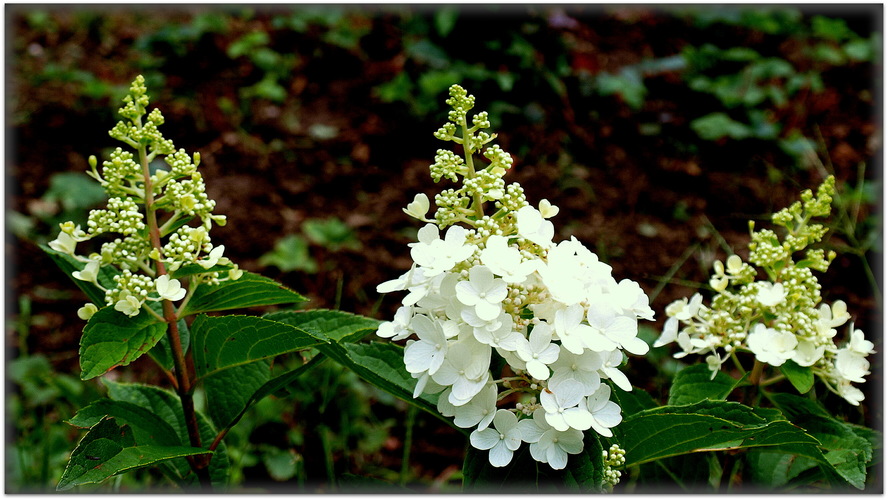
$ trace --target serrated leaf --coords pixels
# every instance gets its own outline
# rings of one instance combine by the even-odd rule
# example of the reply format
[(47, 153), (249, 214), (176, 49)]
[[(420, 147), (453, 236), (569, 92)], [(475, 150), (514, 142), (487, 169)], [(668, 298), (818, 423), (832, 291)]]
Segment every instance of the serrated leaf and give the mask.
[(166, 334), (167, 324), (142, 309), (136, 317), (129, 317), (110, 307), (105, 307), (94, 314), (84, 328), (80, 343), (80, 351), (81, 379), (88, 380), (103, 374), (117, 366), (127, 366), (153, 347)]
[(271, 359), (264, 359), (259, 361), (218, 371), (204, 378), (203, 385), (208, 401), (207, 411), (214, 424), (219, 428), (231, 427), (227, 425), (244, 409), (252, 394), (260, 387), (269, 380), (271, 373)]
[(248, 406), (255, 402), (251, 398), (271, 377), (271, 359), (277, 356), (315, 346), (325, 341), (289, 324), (251, 316), (233, 316), (211, 317), (199, 315), (192, 324), (194, 361), (198, 379), (204, 382), (210, 415), (214, 423), (220, 428), (229, 428)]
[[(73, 278), (72, 273), (76, 271), (81, 271), (85, 268), (86, 264), (77, 260), (72, 256), (52, 249), (45, 245), (40, 245), (41, 249), (50, 256), (50, 257), (63, 272), (68, 275), (78, 288), (79, 288), (86, 294), (90, 301), (100, 307), (105, 304), (105, 292), (92, 283)], [(105, 265), (100, 267), (97, 280), (99, 284), (108, 289), (116, 287), (113, 277), (120, 273), (113, 267)]]
[(350, 341), (360, 339), (378, 328), (380, 321), (340, 311), (322, 310), (310, 311), (282, 311), (266, 314), (264, 318), (296, 326), (319, 338), (323, 338), (327, 342), (316, 346), (319, 351), (347, 368), (352, 370), (365, 380), (377, 387), (395, 396), (428, 412), (462, 432), (467, 433), (465, 429), (458, 428), (449, 420), (440, 415), (437, 410), (437, 395), (424, 394), (415, 399), (412, 395), (417, 381), (406, 370), (403, 360), (403, 348), (394, 344), (373, 342), (357, 344)]
[(253, 316), (231, 316), (211, 317), (200, 314), (191, 325), (193, 353), (198, 379), (232, 367), (240, 366), (318, 345), (325, 340), (289, 324)]
[(873, 458), (873, 450), (869, 440), (860, 436), (847, 424), (833, 418), (816, 415), (801, 415), (793, 422), (819, 441), (827, 459), (841, 477), (858, 489), (864, 489), (866, 476), (866, 468)]
[(669, 393), (668, 404), (677, 406), (696, 403), (706, 399), (715, 400), (724, 400), (737, 385), (741, 382), (720, 371), (713, 374), (708, 365), (696, 364), (683, 369), (675, 376)]
[[(266, 377), (266, 382), (250, 394), (243, 392), (239, 392), (235, 402), (231, 403), (229, 407), (212, 418), (219, 428), (230, 428), (237, 424), (251, 406), (267, 396), (273, 394), (289, 385), (314, 366), (321, 363), (326, 357), (319, 353), (309, 361), (297, 368), (269, 380)], [(235, 370), (227, 370), (221, 373), (235, 372)], [(214, 378), (210, 377), (208, 381)]]
[[(147, 409), (161, 418), (175, 430), (182, 443), (190, 443), (189, 437), (180, 399), (175, 393), (158, 387), (148, 385), (119, 383), (107, 380), (102, 380), (108, 389), (108, 394), (111, 399), (129, 402)], [(210, 461), (209, 468), (210, 477), (214, 485), (224, 486), (227, 482), (227, 476), (230, 465), (226, 446), (223, 441), (216, 449)], [(207, 418), (201, 413), (197, 412), (198, 427), (202, 446), (209, 446), (216, 437), (217, 432)], [(186, 460), (182, 459), (177, 459), (170, 462), (171, 466), (175, 468), (176, 473), (187, 482), (193, 484), (198, 481)]]
[(819, 441), (784, 419), (778, 410), (754, 409), (735, 402), (713, 401), (704, 401), (696, 404), (683, 406), (665, 406), (644, 411), (628, 416), (615, 429), (616, 440), (626, 451), (626, 467), (681, 454), (698, 452), (772, 446), (817, 460), (822, 464), (829, 464), (818, 449)]
[(225, 271), (233, 269), (234, 265), (226, 265), (218, 264), (209, 268), (205, 268), (199, 264), (194, 263), (184, 265), (177, 269), (169, 273), (171, 277), (176, 279), (191, 276), (197, 274)]
[(108, 417), (93, 426), (82, 439), (74, 450), (56, 490), (63, 491), (80, 485), (100, 483), (110, 477), (127, 471), (144, 467), (175, 458), (208, 453), (204, 449), (182, 446), (169, 446), (145, 445), (137, 443), (129, 426), (119, 426), (113, 417)]
[(117, 401), (105, 398), (94, 401), (87, 406), (77, 411), (74, 417), (66, 421), (71, 425), (82, 428), (88, 428), (95, 425), (106, 417), (110, 416), (125, 424), (130, 425), (134, 430), (134, 436), (139, 443), (172, 446), (178, 446), (183, 445), (177, 434), (169, 424), (150, 410), (126, 401)]
[(807, 393), (813, 386), (815, 379), (811, 367), (801, 367), (792, 360), (788, 360), (779, 367), (781, 372), (801, 394)]
[(277, 282), (266, 277), (248, 272), (244, 272), (242, 276), (236, 280), (223, 281), (216, 285), (204, 284), (199, 285), (192, 297), (180, 313), (182, 317), (199, 313), (262, 306), (306, 302), (308, 299)]
[(262, 317), (267, 319), (284, 323), (291, 325), (310, 333), (318, 338), (338, 343), (349, 342), (355, 342), (372, 332), (376, 331), (382, 321), (337, 310), (316, 309), (304, 311), (280, 311), (267, 314)]

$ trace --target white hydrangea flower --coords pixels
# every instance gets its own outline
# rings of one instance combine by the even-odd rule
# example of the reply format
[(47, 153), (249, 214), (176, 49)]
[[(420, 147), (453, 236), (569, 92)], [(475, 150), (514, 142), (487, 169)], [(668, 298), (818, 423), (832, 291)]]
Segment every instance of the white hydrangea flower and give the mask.
[(770, 364), (773, 366), (780, 366), (787, 360), (792, 359), (795, 355), (795, 349), (798, 343), (797, 339), (792, 333), (786, 332), (780, 332), (761, 323), (757, 323), (753, 328), (753, 330), (747, 337), (746, 341), (749, 348), (755, 355), (756, 359), (764, 363)]
[(852, 352), (862, 355), (874, 354), (875, 352), (873, 343), (869, 341), (865, 340), (864, 333), (860, 330), (854, 328), (853, 323), (850, 328), (851, 332), (851, 338), (848, 347)]
[(557, 360), (549, 366), (553, 371), (549, 384), (559, 384), (566, 379), (574, 379), (582, 385), (584, 395), (591, 394), (597, 390), (601, 384), (601, 376), (599, 372), (603, 367), (602, 358), (598, 353), (588, 350), (579, 355), (571, 353), (565, 349), (561, 349)]
[[(620, 314), (613, 314), (612, 309), (605, 304), (598, 303), (589, 306), (587, 317), (589, 325), (599, 334), (613, 343), (614, 347), (618, 346), (633, 354), (642, 355), (648, 353), (649, 347), (643, 340), (637, 338), (638, 326), (636, 318)], [(605, 343), (603, 348), (599, 349), (589, 346), (592, 350), (612, 350), (613, 346), (609, 349)], [(602, 345), (600, 342), (595, 345)]]
[(865, 398), (864, 393), (857, 388), (851, 385), (849, 381), (840, 381), (837, 388), (838, 394), (851, 404), (857, 407)]
[(451, 389), (446, 389), (438, 399), (438, 408), (442, 415), (454, 417), (454, 424), (462, 428), (476, 427), (480, 430), (487, 428), (493, 419), (497, 410), (496, 401), (498, 393), (496, 385), (489, 383), (466, 404), (459, 406), (452, 405), (449, 400)]
[(127, 295), (119, 299), (115, 304), (114, 309), (128, 316), (133, 317), (138, 315), (141, 309), (142, 301), (138, 298), (132, 295)]
[(608, 353), (603, 353), (602, 362), (602, 366), (599, 372), (602, 378), (606, 378), (612, 381), (624, 391), (631, 392), (632, 390), (631, 384), (626, 376), (617, 368), (623, 363), (623, 355), (619, 350), (615, 350)]
[(423, 193), (419, 193), (415, 195), (413, 202), (409, 203), (407, 207), (403, 211), (410, 216), (422, 221), (426, 221), (426, 215), (430, 207), (430, 202), (427, 196)]
[(546, 412), (546, 421), (554, 428), (560, 431), (564, 431), (570, 428), (585, 430), (592, 426), (592, 416), (582, 402), (584, 398), (583, 385), (572, 379), (567, 379), (555, 385), (550, 384), (548, 388), (542, 391), (540, 397), (540, 402)]
[(756, 300), (763, 305), (769, 307), (777, 306), (785, 301), (787, 293), (783, 284), (779, 283), (761, 282), (756, 295)]
[(506, 283), (501, 279), (495, 277), (489, 268), (482, 266), (475, 266), (469, 270), (469, 281), (459, 282), (456, 286), (456, 295), (459, 301), (465, 305), (473, 307), (476, 315), (484, 321), (489, 321), (498, 317), (502, 310), (502, 302), (508, 294)]
[(621, 410), (617, 404), (610, 400), (611, 390), (608, 385), (602, 384), (597, 391), (588, 397), (586, 401), (588, 411), (592, 417), (591, 427), (604, 437), (612, 437), (612, 432), (610, 429), (616, 426), (622, 421)]
[(496, 467), (504, 467), (512, 460), (513, 452), (520, 447), (522, 434), (518, 424), (518, 419), (512, 412), (500, 408), (496, 413), (493, 419), (493, 427), (488, 427), (484, 429), (477, 429), (470, 434), (470, 443), (476, 448), (482, 450), (489, 450), (489, 462)]
[(84, 268), (83, 270), (73, 272), (72, 275), (76, 279), (88, 282), (95, 283), (97, 282), (99, 269), (100, 265), (99, 261), (95, 260), (90, 260)]
[(155, 281), (156, 291), (162, 299), (173, 301), (181, 300), (186, 294), (186, 290), (182, 287), (180, 282), (176, 279), (171, 279), (169, 275), (160, 275)]
[(511, 284), (523, 283), (528, 277), (532, 273), (539, 267), (538, 262), (533, 260), (523, 261), (519, 249), (508, 246), (508, 238), (498, 235), (491, 235), (487, 240), (485, 249), (481, 251), (480, 256), (481, 262), (486, 266), (496, 275), (500, 276), (504, 282)]
[(95, 304), (91, 303), (87, 303), (82, 307), (78, 309), (77, 314), (79, 318), (86, 321), (90, 319), (98, 310), (98, 308)]
[(518, 342), (516, 353), (521, 360), (525, 362), (526, 369), (531, 376), (538, 380), (545, 380), (549, 378), (550, 374), (548, 366), (557, 360), (559, 356), (560, 348), (557, 344), (551, 343), (553, 335), (551, 327), (547, 323), (541, 322), (533, 328), (528, 340), (522, 336)]
[[(420, 231), (421, 243), (411, 248), (411, 255), (416, 263), (423, 268), (427, 277), (432, 277), (452, 269), (455, 264), (468, 258), (475, 252), (475, 246), (466, 244), (466, 230), (460, 226), (451, 226), (446, 232), (443, 240), (438, 237), (438, 229), (432, 224), (428, 224)], [(434, 229), (434, 238), (430, 238), (432, 231)]]
[(554, 225), (549, 221), (545, 220), (539, 211), (528, 205), (519, 209), (516, 215), (517, 219), (518, 234), (527, 239), (544, 248), (551, 247), (554, 234)]
[(220, 245), (213, 248), (209, 253), (206, 259), (200, 260), (196, 263), (205, 269), (209, 269), (218, 264), (223, 255), (225, 249), (224, 245)]
[(667, 319), (664, 325), (661, 335), (655, 342), (653, 346), (655, 348), (661, 347), (677, 340), (679, 322), (678, 318), (673, 316)]
[(77, 242), (75, 240), (71, 235), (63, 231), (62, 230), (56, 238), (48, 243), (49, 247), (56, 251), (70, 255), (73, 255), (76, 249)]
[(851, 382), (863, 383), (865, 381), (864, 377), (870, 374), (869, 368), (870, 364), (862, 355), (846, 347), (837, 352), (835, 358), (835, 365), (836, 373), (844, 380)]
[(597, 352), (615, 350), (618, 345), (591, 326), (583, 323), (585, 312), (580, 304), (576, 304), (567, 308), (557, 311), (555, 315), (554, 328), (555, 332), (562, 344), (562, 347), (575, 354), (581, 354), (587, 348)]
[(811, 366), (818, 362), (822, 358), (825, 352), (826, 346), (824, 345), (817, 346), (814, 341), (803, 339), (798, 341), (798, 343), (795, 349), (795, 354), (791, 359), (800, 366), (805, 367)]
[[(428, 372), (430, 376), (435, 374), (444, 362), (448, 349), (448, 344), (444, 324), (435, 319), (431, 319), (423, 315), (417, 315), (412, 319), (410, 326), (420, 339), (408, 344), (404, 352), (404, 358), (407, 371), (411, 373), (417, 373)], [(449, 328), (455, 328), (454, 324), (447, 324)]]
[(583, 449), (583, 432), (569, 427), (566, 431), (559, 431), (548, 424), (545, 410), (539, 409), (534, 411), (532, 419), (526, 419), (519, 422), (519, 427), (523, 441), (530, 443), (531, 456), (536, 460), (543, 463), (547, 463), (555, 470), (563, 469), (567, 464), (568, 454), (580, 454)]
[(413, 308), (409, 306), (402, 306), (396, 312), (393, 321), (383, 322), (378, 328), (377, 335), (384, 338), (389, 338), (395, 341), (405, 339), (410, 336), (412, 332), (409, 327), (413, 316)]
[(453, 343), (449, 348), (444, 362), (436, 372), (431, 374), (434, 381), (444, 386), (452, 386), (452, 391), (449, 397), (451, 403), (458, 406), (468, 403), (487, 383), (490, 379), (489, 374), (490, 359), (492, 351), (490, 347), (477, 341), (473, 338), (466, 338)]

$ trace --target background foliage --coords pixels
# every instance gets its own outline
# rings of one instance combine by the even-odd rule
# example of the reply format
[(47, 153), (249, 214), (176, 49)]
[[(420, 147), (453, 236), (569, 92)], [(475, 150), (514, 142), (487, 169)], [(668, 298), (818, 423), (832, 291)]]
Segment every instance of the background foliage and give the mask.
[[(827, 245), (843, 253), (821, 281), (830, 300), (844, 299), (879, 352), (883, 352), (881, 296), (876, 278), (881, 267), (880, 165), (873, 160), (882, 148), (877, 104), (881, 91), (881, 7), (757, 7), (709, 8), (478, 6), (454, 7), (173, 7), (117, 8), (9, 7), (7, 122), (12, 132), (7, 177), (8, 349), (7, 378), (13, 389), (8, 400), (7, 492), (53, 489), (79, 431), (63, 422), (107, 388), (99, 382), (78, 383), (76, 354), (82, 325), (72, 319), (84, 299), (36, 246), (54, 237), (59, 221), (82, 218), (103, 196), (84, 174), (87, 156), (115, 146), (102, 132), (117, 120), (113, 112), (135, 74), (145, 74), (154, 104), (166, 115), (165, 133), (189, 151), (200, 151), (208, 190), (230, 222), (213, 235), (240, 266), (273, 277), (312, 299), (311, 307), (338, 308), (383, 319), (392, 316), (399, 298), (378, 296), (375, 285), (398, 275), (411, 264), (404, 250), (418, 226), (400, 211), (416, 192), (435, 193), (427, 168), (439, 143), (431, 136), (443, 117), (442, 99), (451, 83), (460, 83), (485, 104), (502, 145), (517, 160), (510, 176), (524, 186), (530, 199), (547, 198), (559, 207), (556, 240), (574, 234), (614, 267), (614, 275), (639, 281), (651, 297), (659, 318), (645, 335), (650, 341), (662, 324), (664, 306), (706, 281), (712, 261), (746, 249), (748, 219), (760, 220), (833, 172), (839, 181), (838, 219)], [(451, 491), (459, 486), (464, 440), (455, 430), (330, 365), (252, 408), (230, 436), (233, 484), (244, 489), (331, 491), (343, 487), (372, 487), (373, 478), (426, 491)], [(662, 389), (682, 365), (664, 347), (630, 362), (629, 378), (662, 404), (671, 396)], [(852, 425), (881, 423), (882, 362), (876, 354), (866, 403), (858, 409), (837, 401), (836, 408)], [(96, 487), (100, 490), (136, 491), (162, 483), (151, 471), (141, 471)], [(148, 362), (137, 361), (123, 377), (155, 378)], [(623, 490), (640, 491), (646, 486), (624, 478)], [(881, 474), (869, 474), (869, 488), (881, 488)]]

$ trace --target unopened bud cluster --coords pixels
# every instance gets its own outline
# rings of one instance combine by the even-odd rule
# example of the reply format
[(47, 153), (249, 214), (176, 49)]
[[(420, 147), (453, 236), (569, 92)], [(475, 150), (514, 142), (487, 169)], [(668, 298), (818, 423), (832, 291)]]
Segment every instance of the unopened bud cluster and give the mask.
[[(438, 394), (438, 410), (462, 428), (474, 428), (469, 440), (474, 448), (488, 451), (491, 465), (506, 466), (523, 443), (528, 444), (531, 457), (556, 469), (565, 468), (569, 455), (582, 453), (584, 431), (591, 430), (603, 436), (612, 436), (611, 429), (622, 420), (620, 407), (612, 401), (609, 380), (622, 390), (631, 391), (631, 384), (620, 369), (626, 352), (639, 355), (647, 353), (648, 345), (638, 337), (638, 318), (654, 319), (647, 296), (634, 280), (615, 281), (609, 267), (575, 238), (555, 243), (552, 218), (559, 210), (545, 199), (531, 207), (518, 183), (505, 184), (503, 177), (513, 164), (510, 156), (497, 145), (489, 145), (496, 135), (479, 130), (490, 125), (485, 112), (468, 117), (475, 100), (456, 84), (450, 90), (448, 122), (434, 136), (461, 145), (463, 156), (440, 149), (430, 170), (435, 181), (445, 178), (462, 183), (437, 195), (434, 219), (426, 219), (431, 201), (423, 194), (417, 195), (404, 211), (427, 224), (418, 231), (418, 241), (409, 244), (413, 265), (408, 272), (377, 287), (378, 292), (408, 291), (392, 321), (381, 324), (377, 335), (395, 340), (408, 339), (404, 353), (405, 368), (417, 381), (414, 394)], [(493, 210), (485, 211), (484, 203), (493, 203)]]
[(604, 481), (612, 487), (619, 483), (621, 478), (621, 472), (617, 469), (622, 467), (625, 463), (625, 451), (616, 444), (614, 444), (607, 450), (603, 450), (602, 453), (603, 461), (605, 466), (604, 475)]
[[(128, 316), (137, 316), (148, 301), (181, 300), (200, 283), (215, 283), (227, 279), (236, 279), (243, 273), (223, 255), (224, 246), (213, 246), (208, 233), (213, 225), (225, 225), (225, 216), (212, 214), (216, 202), (208, 198), (202, 176), (197, 170), (200, 160), (199, 154), (190, 155), (162, 136), (159, 129), (165, 119), (157, 108), (146, 115), (149, 99), (143, 77), (139, 76), (134, 81), (119, 113), (124, 117), (108, 134), (128, 145), (134, 153), (118, 147), (103, 164), (100, 172), (95, 156), (89, 158), (90, 169), (87, 173), (104, 188), (109, 198), (105, 209), (91, 210), (85, 231), (71, 222), (62, 223), (59, 236), (48, 244), (52, 249), (72, 256), (87, 265), (83, 270), (73, 274), (75, 278), (93, 283), (105, 292), (105, 304)], [(76, 255), (76, 244), (101, 235), (111, 235), (111, 239), (103, 243), (99, 252), (86, 256)], [(188, 291), (167, 274), (190, 264), (198, 264), (202, 272), (188, 273)], [(92, 316), (101, 306), (86, 304), (78, 313), (84, 320)], [(167, 168), (150, 169), (157, 155), (163, 155)], [(99, 279), (100, 267), (114, 277), (103, 284)], [(154, 221), (154, 236), (148, 220)], [(196, 227), (187, 224), (194, 220), (198, 221)]]
[[(716, 260), (710, 285), (716, 293), (710, 306), (704, 305), (700, 294), (674, 302), (665, 310), (669, 317), (655, 347), (677, 342), (681, 350), (675, 357), (697, 354), (707, 355), (706, 360), (715, 375), (725, 361), (741, 352), (751, 352), (759, 362), (778, 367), (789, 361), (810, 369), (828, 388), (854, 405), (859, 405), (865, 395), (851, 383), (862, 383), (870, 372), (867, 356), (874, 353), (873, 344), (865, 339), (863, 332), (851, 324), (847, 340), (841, 348), (836, 344), (837, 327), (844, 325), (851, 317), (844, 302), (839, 299), (830, 305), (821, 301), (821, 286), (811, 270), (825, 272), (836, 254), (806, 247), (820, 241), (827, 231), (824, 225), (810, 222), (813, 217), (829, 217), (836, 180), (830, 175), (814, 195), (809, 189), (803, 192), (800, 200), (772, 215), (772, 222), (785, 229), (784, 237), (769, 229), (754, 230), (754, 224), (750, 222), (749, 264), (734, 254), (723, 263)], [(805, 251), (803, 259), (796, 262), (794, 254)]]

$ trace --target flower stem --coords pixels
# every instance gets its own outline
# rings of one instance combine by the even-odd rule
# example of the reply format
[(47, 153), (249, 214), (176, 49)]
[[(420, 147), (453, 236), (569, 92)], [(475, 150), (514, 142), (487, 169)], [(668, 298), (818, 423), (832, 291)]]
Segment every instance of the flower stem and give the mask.
[[(475, 175), (475, 170), (473, 156), (475, 151), (474, 147), (473, 134), (469, 132), (465, 115), (463, 115), (461, 125), (464, 132), (464, 141), (463, 146), (467, 170), (466, 179), (472, 179)], [(484, 216), (483, 203), (480, 192), (476, 191), (473, 195), (473, 200), (472, 204), (474, 209), (477, 220), (481, 220)]]
[[(191, 446), (198, 448), (202, 447), (199, 429), (192, 395), (193, 391), (191, 374), (187, 365), (178, 327), (178, 317), (171, 301), (162, 300), (164, 319), (168, 325), (167, 331), (170, 343), (178, 386), (177, 390), (180, 400)], [(138, 150), (144, 181), (144, 196), (146, 216), (151, 244), (158, 252), (158, 258), (155, 262), (158, 276), (167, 274), (160, 252), (162, 248), (156, 212), (154, 205), (154, 195), (145, 145), (140, 145)], [(207, 492), (212, 491), (208, 468), (210, 455), (197, 455), (187, 457), (190, 466), (197, 476), (202, 489)], [(137, 121), (136, 126), (141, 127), (141, 123)]]

